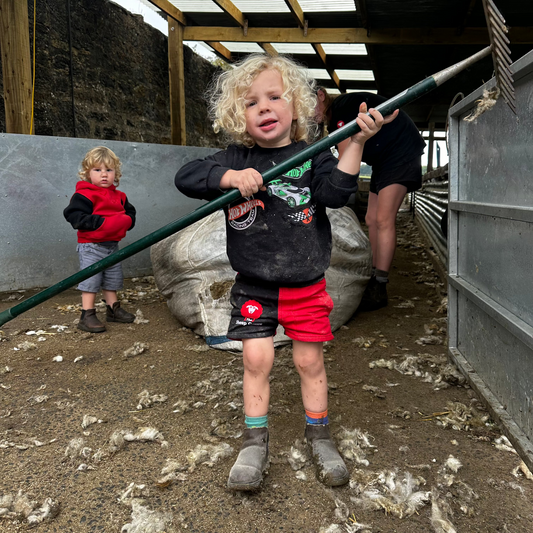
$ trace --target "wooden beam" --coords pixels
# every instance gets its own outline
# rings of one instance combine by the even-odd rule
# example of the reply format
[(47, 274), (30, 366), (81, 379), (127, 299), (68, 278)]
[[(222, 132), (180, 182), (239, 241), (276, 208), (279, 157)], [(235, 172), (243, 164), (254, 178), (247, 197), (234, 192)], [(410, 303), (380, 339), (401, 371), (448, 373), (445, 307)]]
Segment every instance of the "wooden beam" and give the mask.
[(359, 16), (362, 26), (369, 32), (370, 30), (368, 18), (368, 13), (366, 5), (366, 0), (354, 0), (355, 2), (356, 12)]
[(279, 55), (279, 53), (277, 51), (271, 44), (267, 43), (259, 43), (259, 44), (264, 51), (269, 55), (274, 57), (275, 56)]
[(0, 48), (2, 59), (3, 87), (5, 108), (6, 128), (6, 133), (30, 134), (31, 124), (32, 83), (28, 12), (27, 2), (18, 0), (0, 0)]
[[(489, 45), (487, 28), (466, 28), (461, 36), (455, 35), (455, 28), (422, 28), (386, 29), (374, 30), (368, 36), (366, 30), (361, 28), (309, 28), (306, 37), (299, 28), (265, 28), (249, 27), (245, 36), (240, 28), (187, 26), (184, 30), (184, 39), (194, 41), (217, 41), (287, 43), (347, 43), (413, 45)], [(528, 27), (514, 27), (509, 30), (509, 39), (514, 44), (533, 44), (533, 31)]]
[(213, 0), (218, 6), (238, 24), (243, 28), (247, 26), (247, 21), (242, 12), (229, 0)]
[(177, 8), (167, 0), (149, 0), (151, 3), (160, 9), (169, 16), (173, 18), (177, 21), (184, 25), (188, 24), (187, 23), (185, 15)]
[[(362, 25), (366, 30), (368, 35), (372, 33), (371, 22), (369, 18), (366, 0), (355, 0), (356, 12), (357, 12)], [(381, 78), (376, 58), (377, 55), (375, 51), (375, 47), (371, 44), (366, 44), (367, 55), (370, 61), (372, 72), (373, 70), (376, 86), (379, 93), (382, 87)]]
[(224, 46), (221, 43), (212, 41), (206, 41), (206, 44), (210, 46), (213, 49), (217, 56), (224, 60), (226, 60), (230, 62), (233, 61), (232, 52)]
[(339, 90), (341, 89), (340, 81), (337, 75), (334, 70), (328, 66), (326, 54), (323, 48), (320, 44), (313, 43), (313, 47), (321, 59), (325, 68), (333, 81)]
[(476, 2), (476, 0), (471, 0), (468, 4), (467, 8), (463, 17), (459, 17), (459, 22), (458, 26), (456, 30), (457, 35), (461, 35), (475, 6)]
[(288, 7), (301, 28), (305, 28), (305, 19), (303, 11), (297, 0), (285, 0), (285, 2)]
[(183, 33), (184, 26), (169, 16), (168, 19), (168, 40), (169, 74), (170, 109), (171, 129), (171, 144), (178, 145), (186, 145), (186, 126), (184, 68)]

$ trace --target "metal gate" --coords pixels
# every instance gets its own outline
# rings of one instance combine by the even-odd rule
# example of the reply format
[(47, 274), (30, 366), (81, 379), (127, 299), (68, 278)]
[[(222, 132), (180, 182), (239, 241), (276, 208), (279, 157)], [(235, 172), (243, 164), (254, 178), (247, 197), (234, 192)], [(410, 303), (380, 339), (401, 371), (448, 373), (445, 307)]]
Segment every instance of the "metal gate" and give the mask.
[(531, 470), (533, 466), (533, 284), (532, 280), (533, 246), (533, 51), (513, 64), (518, 116), (514, 116), (503, 100), (472, 122), (464, 121), (486, 89), (494, 85), (493, 79), (450, 110), (450, 154), (449, 169), (450, 191), (449, 201), (450, 213), (448, 242), (449, 252), (449, 354), (487, 403), (493, 416), (500, 421), (507, 435)]

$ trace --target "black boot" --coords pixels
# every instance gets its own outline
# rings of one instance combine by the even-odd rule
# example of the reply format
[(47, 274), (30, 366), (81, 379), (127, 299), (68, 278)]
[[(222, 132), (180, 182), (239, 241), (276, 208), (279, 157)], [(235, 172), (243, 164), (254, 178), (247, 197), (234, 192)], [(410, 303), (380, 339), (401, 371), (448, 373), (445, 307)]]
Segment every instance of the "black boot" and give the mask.
[(339, 486), (348, 483), (350, 476), (346, 466), (330, 436), (329, 425), (322, 425), (306, 424), (305, 437), (311, 452), (314, 463), (316, 467), (316, 475), (318, 480), (328, 486)]
[(363, 294), (358, 310), (363, 311), (371, 311), (379, 309), (388, 305), (388, 301), (387, 288), (386, 289), (387, 282), (381, 282), (377, 281), (376, 277), (372, 276), (367, 285)]
[(78, 329), (92, 333), (98, 333), (106, 331), (106, 327), (99, 320), (96, 315), (96, 309), (92, 308), (94, 309), (82, 310), (81, 316), (80, 320), (77, 326)]
[(135, 315), (126, 311), (120, 307), (120, 302), (116, 301), (112, 307), (106, 304), (106, 318), (108, 322), (131, 323), (135, 320)]
[(260, 487), (263, 477), (263, 472), (268, 468), (268, 447), (269, 437), (268, 428), (255, 428), (245, 429), (244, 434), (244, 439), (238, 456), (236, 461), (231, 469), (228, 480), (227, 487), (232, 490), (237, 491), (251, 491), (256, 490)]

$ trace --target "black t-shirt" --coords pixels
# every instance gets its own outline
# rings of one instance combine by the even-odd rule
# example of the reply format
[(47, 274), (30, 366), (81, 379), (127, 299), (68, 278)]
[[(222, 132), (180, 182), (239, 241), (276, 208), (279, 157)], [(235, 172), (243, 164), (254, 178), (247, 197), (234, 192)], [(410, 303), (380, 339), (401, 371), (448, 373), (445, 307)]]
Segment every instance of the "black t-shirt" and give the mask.
[[(422, 138), (415, 124), (405, 112), (400, 111), (398, 117), (390, 123), (383, 126), (381, 130), (373, 137), (366, 141), (363, 153), (362, 160), (375, 169), (394, 168), (414, 159), (422, 155), (426, 144)], [(369, 92), (345, 93), (334, 100), (330, 109), (331, 115), (328, 125), (328, 131), (331, 133), (356, 118), (359, 111), (359, 107), (362, 102), (366, 102), (368, 109), (374, 108), (387, 100), (383, 97)]]

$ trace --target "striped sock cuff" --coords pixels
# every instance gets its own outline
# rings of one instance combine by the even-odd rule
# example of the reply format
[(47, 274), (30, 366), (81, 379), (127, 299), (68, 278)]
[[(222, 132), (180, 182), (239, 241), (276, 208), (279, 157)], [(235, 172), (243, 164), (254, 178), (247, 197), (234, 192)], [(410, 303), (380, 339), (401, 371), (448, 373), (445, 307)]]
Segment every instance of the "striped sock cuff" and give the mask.
[(305, 409), (306, 419), (306, 423), (314, 425), (327, 425), (329, 422), (328, 415), (328, 411), (326, 410), (320, 413), (314, 413)]
[(266, 415), (258, 417), (250, 417), (245, 415), (245, 422), (246, 428), (250, 429), (251, 428), (261, 428), (263, 427), (268, 428), (268, 415)]

